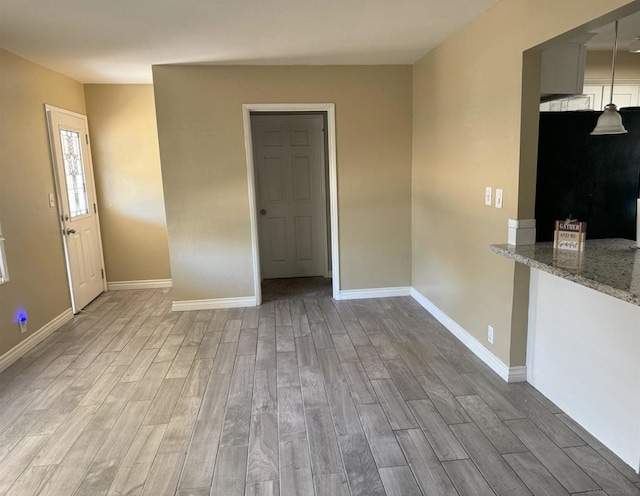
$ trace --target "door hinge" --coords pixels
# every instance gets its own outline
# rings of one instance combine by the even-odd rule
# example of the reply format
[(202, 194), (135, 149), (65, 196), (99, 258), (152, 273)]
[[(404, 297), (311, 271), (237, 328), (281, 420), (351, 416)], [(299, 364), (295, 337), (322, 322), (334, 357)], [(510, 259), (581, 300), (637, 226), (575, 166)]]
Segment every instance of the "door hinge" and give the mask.
[(89, 143), (88, 134), (85, 134), (86, 142), (87, 146)]
[(94, 213), (97, 213), (97, 207), (95, 202), (94, 205)]
[(104, 279), (104, 269), (101, 269), (101, 278)]

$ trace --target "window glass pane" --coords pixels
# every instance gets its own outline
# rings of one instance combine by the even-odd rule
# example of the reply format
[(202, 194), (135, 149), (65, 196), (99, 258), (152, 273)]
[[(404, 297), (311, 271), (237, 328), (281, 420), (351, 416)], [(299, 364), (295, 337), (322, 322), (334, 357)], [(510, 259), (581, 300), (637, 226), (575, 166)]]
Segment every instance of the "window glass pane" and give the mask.
[(86, 189), (81, 145), (79, 133), (67, 130), (61, 130), (62, 155), (64, 164), (66, 185), (71, 218), (88, 213), (88, 201)]

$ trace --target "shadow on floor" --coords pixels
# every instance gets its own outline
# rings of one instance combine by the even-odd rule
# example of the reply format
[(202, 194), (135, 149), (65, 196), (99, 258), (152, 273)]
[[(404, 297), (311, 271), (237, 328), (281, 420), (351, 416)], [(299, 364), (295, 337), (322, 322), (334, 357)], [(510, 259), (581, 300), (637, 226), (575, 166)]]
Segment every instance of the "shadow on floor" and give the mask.
[(326, 297), (332, 297), (332, 279), (323, 277), (303, 277), (299, 278), (273, 279), (266, 279), (262, 281), (262, 301), (267, 302), (285, 299), (296, 299)]

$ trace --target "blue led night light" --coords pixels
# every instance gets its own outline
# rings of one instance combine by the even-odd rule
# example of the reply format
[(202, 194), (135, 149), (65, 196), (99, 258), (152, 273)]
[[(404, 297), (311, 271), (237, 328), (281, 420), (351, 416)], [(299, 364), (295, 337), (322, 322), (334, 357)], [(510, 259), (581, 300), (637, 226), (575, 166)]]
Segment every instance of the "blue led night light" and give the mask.
[(25, 309), (19, 309), (14, 319), (14, 322), (20, 324), (26, 324), (28, 320), (28, 318), (27, 313)]

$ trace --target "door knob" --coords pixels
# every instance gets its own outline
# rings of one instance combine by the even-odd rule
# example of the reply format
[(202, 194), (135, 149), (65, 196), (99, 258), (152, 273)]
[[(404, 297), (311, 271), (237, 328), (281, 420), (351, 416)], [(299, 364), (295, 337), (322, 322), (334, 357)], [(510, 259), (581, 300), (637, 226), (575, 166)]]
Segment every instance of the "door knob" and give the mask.
[(262, 209), (260, 212), (261, 215), (266, 215), (267, 211), (268, 210)]
[(66, 232), (67, 235), (74, 234), (76, 233), (76, 230), (74, 229), (67, 229)]

